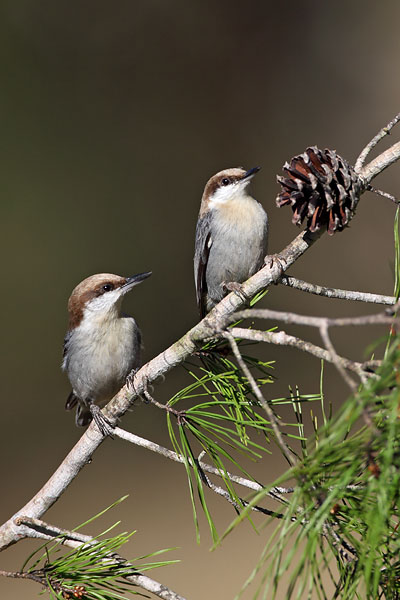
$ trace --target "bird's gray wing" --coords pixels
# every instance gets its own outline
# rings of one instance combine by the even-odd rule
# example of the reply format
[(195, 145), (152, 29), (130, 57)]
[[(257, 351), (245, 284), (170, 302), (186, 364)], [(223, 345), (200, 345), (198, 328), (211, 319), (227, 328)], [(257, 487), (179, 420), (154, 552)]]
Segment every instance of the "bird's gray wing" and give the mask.
[(71, 391), (66, 401), (65, 406), (65, 410), (72, 410), (78, 404), (79, 400), (78, 398), (73, 391)]
[[(78, 399), (74, 393), (75, 392), (71, 391), (66, 401), (65, 408), (66, 410), (70, 410), (74, 408), (78, 403)], [(72, 332), (68, 331), (65, 336), (64, 340), (63, 349), (63, 359), (62, 368), (65, 369), (66, 367), (66, 358), (68, 346), (69, 341), (71, 337), (71, 333)]]
[(195, 253), (194, 258), (194, 273), (196, 292), (196, 297), (201, 319), (206, 315), (206, 298), (207, 292), (206, 271), (209, 255), (212, 243), (211, 232), (211, 214), (208, 212), (198, 220), (196, 228)]
[(63, 368), (65, 368), (65, 360), (69, 342), (72, 334), (71, 331), (67, 331), (67, 332), (64, 338), (63, 345)]

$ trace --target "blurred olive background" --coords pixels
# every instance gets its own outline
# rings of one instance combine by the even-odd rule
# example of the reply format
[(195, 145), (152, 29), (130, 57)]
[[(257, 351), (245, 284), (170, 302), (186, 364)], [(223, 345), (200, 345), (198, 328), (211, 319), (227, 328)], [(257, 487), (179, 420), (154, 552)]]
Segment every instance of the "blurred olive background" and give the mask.
[[(280, 251), (299, 232), (291, 223), (291, 210), (275, 208), (276, 177), (285, 161), (312, 144), (335, 149), (352, 163), (366, 142), (399, 111), (399, 2), (363, 0), (346, 3), (247, 1), (97, 1), (3, 0), (0, 7), (1, 84), (0, 89), (1, 139), (2, 348), (1, 523), (25, 503), (47, 479), (82, 433), (63, 407), (70, 386), (60, 369), (62, 342), (67, 323), (66, 302), (73, 287), (85, 277), (99, 271), (128, 275), (152, 269), (154, 275), (126, 299), (125, 310), (135, 315), (144, 333), (146, 360), (160, 352), (197, 322), (192, 267), (195, 222), (205, 181), (219, 169), (240, 165), (263, 167), (253, 182), (253, 192), (270, 214), (270, 252)], [(117, 440), (108, 440), (45, 519), (67, 529), (74, 527), (128, 492), (130, 498), (86, 532), (95, 533), (120, 518), (124, 529), (138, 531), (124, 553), (129, 558), (165, 547), (178, 547), (168, 558), (183, 558), (182, 564), (153, 572), (153, 576), (191, 600), (233, 598), (254, 565), (267, 538), (245, 524), (210, 554), (210, 537), (202, 520), (202, 545), (196, 545), (186, 477), (181, 466)], [(325, 237), (290, 270), (293, 275), (325, 285), (391, 294), (393, 287), (393, 203), (365, 193), (350, 228), (332, 238)], [(276, 360), (277, 382), (267, 390), (270, 397), (286, 395), (289, 383), (305, 393), (318, 392), (319, 363), (290, 349), (263, 348), (264, 357)], [(311, 314), (356, 315), (380, 309), (313, 297), (277, 285), (263, 301), (267, 306)], [(124, 419), (125, 428), (168, 446), (164, 414), (150, 406), (138, 404)], [(365, 347), (384, 330), (337, 331), (333, 337), (339, 351), (362, 359)], [(33, 583), (0, 579), (0, 597), (11, 599), (34, 598), (40, 590)], [(35, 544), (24, 541), (1, 555), (1, 569), (17, 570)], [(232, 508), (219, 498), (209, 498), (220, 532), (235, 517)], [(153, 391), (163, 403), (183, 384), (179, 368)], [(348, 392), (329, 367), (324, 384), (329, 399), (339, 404)], [(269, 481), (285, 467), (279, 456), (256, 467), (259, 480)], [(399, 165), (395, 165), (374, 183), (399, 196)], [(293, 329), (297, 333), (319, 341), (313, 332)]]

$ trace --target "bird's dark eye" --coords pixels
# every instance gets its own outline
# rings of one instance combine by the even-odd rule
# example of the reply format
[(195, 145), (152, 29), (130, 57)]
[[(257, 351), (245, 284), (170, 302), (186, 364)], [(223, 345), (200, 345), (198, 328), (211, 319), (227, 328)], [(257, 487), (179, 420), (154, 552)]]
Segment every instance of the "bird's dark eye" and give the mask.
[(113, 284), (109, 283), (102, 285), (101, 291), (105, 293), (106, 292), (112, 291), (114, 288)]
[(223, 178), (221, 182), (221, 185), (226, 186), (230, 184), (231, 182), (229, 178)]

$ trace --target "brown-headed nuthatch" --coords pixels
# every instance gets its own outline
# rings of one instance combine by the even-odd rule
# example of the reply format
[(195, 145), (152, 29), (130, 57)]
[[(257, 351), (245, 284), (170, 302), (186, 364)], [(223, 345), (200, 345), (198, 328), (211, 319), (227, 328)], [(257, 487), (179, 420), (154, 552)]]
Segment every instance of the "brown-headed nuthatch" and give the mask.
[(201, 317), (223, 298), (229, 290), (238, 289), (242, 283), (262, 267), (267, 250), (268, 230), (268, 217), (260, 203), (249, 195), (247, 189), (252, 178), (259, 170), (259, 166), (246, 171), (241, 168), (233, 168), (222, 171), (210, 178), (204, 189), (196, 231), (194, 270), (197, 302)]
[(129, 373), (140, 366), (141, 344), (141, 332), (134, 318), (121, 312), (122, 299), (132, 288), (151, 275), (150, 271), (126, 278), (117, 275), (104, 273), (91, 276), (82, 281), (73, 291), (68, 301), (69, 327), (64, 342), (64, 355), (62, 367), (67, 373), (73, 390), (67, 399), (66, 406), (67, 411), (77, 405), (76, 424), (84, 427), (94, 418), (102, 432), (107, 430), (107, 420), (102, 417), (99, 407), (105, 405), (119, 390), (124, 384)]

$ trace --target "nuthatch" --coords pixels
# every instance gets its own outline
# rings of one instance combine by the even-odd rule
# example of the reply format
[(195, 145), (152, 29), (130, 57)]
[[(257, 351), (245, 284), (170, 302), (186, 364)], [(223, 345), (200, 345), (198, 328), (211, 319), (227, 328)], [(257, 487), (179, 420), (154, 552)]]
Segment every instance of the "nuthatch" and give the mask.
[(82, 281), (73, 291), (68, 301), (69, 327), (64, 342), (64, 354), (62, 367), (67, 373), (73, 390), (67, 400), (65, 408), (70, 411), (76, 405), (76, 425), (85, 426), (94, 418), (102, 432), (107, 431), (107, 421), (102, 415), (99, 407), (104, 406), (123, 386), (129, 373), (140, 366), (141, 344), (141, 332), (134, 318), (121, 312), (122, 298), (142, 281), (151, 275), (151, 271), (126, 278), (117, 275), (104, 273), (91, 276)]
[(263, 264), (267, 251), (268, 231), (268, 220), (266, 212), (258, 202), (248, 194), (247, 188), (253, 176), (259, 171), (259, 166), (246, 171), (241, 168), (233, 168), (222, 171), (210, 178), (205, 187), (203, 195), (197, 224), (194, 263), (194, 271), (197, 301), (201, 318), (231, 290), (240, 289), (239, 285), (260, 269)]

